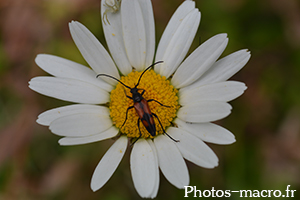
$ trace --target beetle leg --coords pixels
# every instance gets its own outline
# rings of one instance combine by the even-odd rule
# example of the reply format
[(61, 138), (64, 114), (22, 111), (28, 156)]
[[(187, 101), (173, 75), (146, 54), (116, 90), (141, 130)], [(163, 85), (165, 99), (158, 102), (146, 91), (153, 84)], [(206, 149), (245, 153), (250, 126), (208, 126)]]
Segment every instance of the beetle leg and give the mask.
[(138, 122), (137, 123), (139, 131), (139, 135), (140, 134), (138, 138), (130, 145), (132, 147), (141, 137), (142, 136), (140, 128), (140, 120), (142, 119), (138, 118)]
[(139, 135), (138, 139), (141, 138), (142, 134), (141, 135), (140, 124), (141, 118), (138, 118), (138, 122), (137, 123), (139, 131)]
[(161, 106), (168, 107), (172, 107), (170, 106), (165, 105), (154, 99), (150, 99), (146, 101), (149, 102), (153, 101), (161, 105)]
[(164, 133), (165, 134), (172, 140), (175, 142), (179, 142), (180, 141), (173, 138), (168, 134), (167, 134), (162, 125), (161, 122), (158, 117), (155, 113), (152, 113), (153, 116), (156, 117), (156, 118), (158, 121)]
[(142, 95), (143, 95), (145, 91), (144, 89), (139, 89), (137, 90), (142, 90), (141, 96)]
[(131, 106), (127, 108), (125, 120), (120, 128), (121, 129), (125, 124), (127, 120), (128, 110), (134, 108), (134, 106)]
[(124, 89), (125, 96), (129, 98), (130, 99), (132, 99), (132, 97), (128, 96), (125, 89), (126, 88), (122, 88)]

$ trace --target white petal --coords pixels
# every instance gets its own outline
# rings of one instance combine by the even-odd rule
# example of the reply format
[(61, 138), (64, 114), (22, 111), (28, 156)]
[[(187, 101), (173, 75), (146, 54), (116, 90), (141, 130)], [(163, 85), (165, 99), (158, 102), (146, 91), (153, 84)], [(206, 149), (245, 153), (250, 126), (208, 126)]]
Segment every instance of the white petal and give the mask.
[(75, 145), (87, 144), (88, 143), (96, 142), (108, 139), (114, 137), (118, 134), (119, 130), (114, 126), (112, 126), (112, 127), (105, 131), (98, 134), (93, 135), (84, 137), (66, 137), (62, 138), (59, 140), (59, 144), (64, 146)]
[(112, 126), (112, 122), (111, 119), (108, 113), (108, 108), (106, 112), (100, 113), (94, 114), (96, 113), (88, 113), (74, 114), (62, 117), (59, 118), (55, 120), (50, 124), (49, 128), (53, 133), (61, 136), (78, 137), (88, 136), (97, 134), (102, 132), (106, 130)]
[(104, 112), (108, 108), (96, 105), (76, 104), (74, 105), (65, 106), (49, 110), (42, 113), (38, 116), (37, 123), (41, 124), (42, 125), (49, 126), (51, 122), (61, 117), (67, 116), (68, 115), (84, 113), (94, 113), (96, 114)]
[(227, 80), (236, 73), (247, 63), (250, 58), (250, 52), (247, 50), (240, 50), (225, 57), (217, 61), (199, 80), (192, 84), (182, 89), (186, 90), (203, 85), (220, 82), (226, 81)]
[(105, 103), (109, 101), (109, 96), (108, 92), (104, 90), (99, 87), (86, 82), (81, 81), (73, 79), (62, 78), (52, 77), (34, 77), (29, 83), (29, 87), (33, 90), (41, 94), (62, 100), (78, 103), (96, 104), (100, 104)]
[(158, 155), (158, 160), (159, 166), (162, 172), (168, 181), (172, 184), (178, 188), (185, 188), (183, 187), (189, 184), (189, 176), (187, 167), (185, 162), (179, 150), (172, 140), (166, 136), (164, 135), (160, 135), (154, 138), (154, 143), (156, 147)]
[(182, 19), (182, 22), (173, 34), (171, 39), (163, 55), (164, 56), (157, 55), (155, 59), (157, 61), (165, 61), (161, 64), (159, 64), (160, 69), (160, 73), (161, 75), (166, 77), (167, 78), (175, 71), (186, 55), (194, 38), (195, 35), (200, 22), (200, 12), (196, 9), (195, 9), (189, 13), (186, 17)]
[(222, 127), (212, 123), (196, 123), (190, 124), (192, 123), (187, 123), (177, 118), (174, 122), (178, 127), (179, 128), (188, 132), (194, 135), (202, 140), (206, 142), (217, 144), (231, 144), (235, 142), (235, 136), (229, 131)]
[(187, 90), (182, 90), (184, 91), (179, 90), (179, 101), (180, 105), (186, 105), (196, 103), (199, 101), (222, 101), (227, 102), (232, 100), (238, 97), (243, 94), (245, 89), (247, 88), (244, 83), (239, 82), (235, 81), (227, 81), (223, 82), (220, 82), (202, 86), (195, 87), (191, 89)]
[(102, 158), (98, 165), (97, 166), (93, 174), (91, 182), (91, 188), (94, 192), (95, 191), (99, 189), (107, 182), (114, 172), (118, 166), (120, 162), (123, 157), (126, 150), (128, 141), (126, 136), (122, 136), (112, 145)]
[(57, 77), (63, 78), (67, 78), (79, 80), (95, 85), (107, 91), (111, 91), (113, 88), (112, 86), (101, 79), (96, 77), (97, 74), (94, 71), (87, 67), (78, 63), (56, 56), (44, 54), (40, 54), (36, 57), (35, 61), (40, 68), (41, 68), (48, 73)]
[(198, 103), (185, 105), (179, 109), (177, 116), (181, 119), (187, 122), (198, 123), (215, 121), (223, 118), (229, 115), (232, 107), (227, 103), (223, 102), (215, 101), (199, 101)]
[(213, 168), (217, 166), (218, 164), (218, 158), (215, 154), (204, 142), (193, 135), (179, 128), (169, 127), (168, 129), (168, 133), (174, 138), (175, 138), (180, 141), (174, 144), (176, 144), (184, 158), (195, 164), (205, 168)]
[[(165, 30), (164, 31), (159, 43), (158, 46), (156, 54), (156, 60), (158, 61), (162, 59), (167, 48), (171, 40), (174, 33), (178, 28), (181, 23), (182, 23), (182, 19), (186, 17), (191, 11), (195, 9), (195, 2), (193, 1), (184, 1), (178, 8), (173, 15), (170, 20)], [(155, 71), (158, 73), (160, 73), (160, 66), (158, 65), (159, 66), (155, 66)]]
[(158, 165), (156, 161), (155, 160), (156, 158), (153, 151), (151, 147), (145, 139), (139, 139), (134, 145), (131, 154), (130, 161), (130, 165), (133, 182), (136, 189), (139, 194), (142, 198), (149, 198), (151, 195), (153, 190), (154, 190), (156, 182), (156, 179), (158, 175)]
[(123, 33), (125, 48), (128, 57), (131, 64), (136, 70), (141, 71), (145, 68), (146, 50), (146, 35), (145, 24), (143, 16), (141, 7), (138, 0), (122, 0), (122, 7), (121, 11), (122, 25)]
[[(69, 25), (70, 31), (73, 39), (81, 53), (87, 62), (93, 69), (97, 74), (107, 74), (112, 76), (118, 79), (120, 78), (118, 71), (113, 61), (108, 53), (105, 49), (97, 39), (85, 26), (78, 22), (72, 21)], [(104, 78), (102, 79), (113, 85), (117, 82), (113, 80), (108, 78)]]
[(154, 21), (153, 10), (151, 0), (139, 0), (139, 1), (142, 11), (145, 26), (146, 40), (146, 50), (145, 67), (149, 66), (152, 64), (155, 50), (155, 25)]
[(175, 73), (173, 77), (171, 82), (174, 87), (179, 88), (184, 87), (194, 82), (210, 68), (219, 57), (227, 46), (228, 42), (227, 34), (220, 34), (211, 38), (198, 47), (179, 67)]
[(159, 180), (160, 182), (159, 175), (158, 160), (158, 158), (157, 151), (155, 146), (152, 140), (150, 139), (147, 140), (147, 141), (151, 147), (155, 157), (155, 162), (157, 167), (155, 169), (158, 171), (156, 172), (155, 173), (155, 186), (150, 196), (150, 198), (155, 198), (157, 195), (159, 187)]
[(106, 17), (104, 16), (103, 15), (106, 9), (109, 9), (104, 5), (106, 0), (102, 0), (104, 1), (101, 1), (101, 13), (102, 19), (102, 23), (103, 29), (108, 47), (111, 54), (116, 64), (120, 70), (123, 75), (125, 75), (129, 74), (132, 70), (132, 68), (127, 56), (125, 49), (123, 37), (122, 26), (121, 18), (121, 14), (120, 10), (119, 10), (115, 12), (107, 12), (107, 19), (109, 20), (109, 24), (106, 20)]

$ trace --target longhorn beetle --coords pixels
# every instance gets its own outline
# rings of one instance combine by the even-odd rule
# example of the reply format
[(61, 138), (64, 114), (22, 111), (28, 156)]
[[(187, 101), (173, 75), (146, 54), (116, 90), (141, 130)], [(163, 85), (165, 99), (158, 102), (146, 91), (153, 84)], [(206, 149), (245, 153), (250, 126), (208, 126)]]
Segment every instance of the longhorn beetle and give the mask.
[[(134, 105), (127, 108), (125, 120), (122, 125), (120, 129), (124, 126), (127, 120), (128, 111), (134, 107), (139, 117), (138, 120), (137, 124), (139, 131), (139, 136), (132, 145), (141, 137), (140, 122), (141, 120), (147, 131), (153, 136), (157, 135), (156, 134), (156, 128), (153, 116), (157, 119), (162, 129), (164, 134), (165, 134), (171, 139), (176, 142), (180, 141), (176, 140), (166, 133), (166, 132), (163, 127), (161, 122), (156, 114), (151, 112), (148, 103), (149, 102), (153, 101), (165, 107), (171, 107), (164, 105), (155, 99), (151, 99), (147, 100), (143, 98), (143, 94), (146, 93), (144, 89), (137, 88), (139, 84), (141, 79), (145, 72), (157, 64), (161, 63), (164, 61), (159, 61), (151, 65), (143, 71), (138, 80), (137, 84), (132, 88), (126, 85), (115, 77), (105, 74), (99, 74), (96, 76), (97, 78), (100, 76), (105, 76), (113, 79), (117, 81), (127, 88), (130, 89), (132, 96), (128, 96), (125, 91), (125, 93), (126, 97), (133, 100), (134, 104)], [(140, 89), (141, 93), (138, 92)]]

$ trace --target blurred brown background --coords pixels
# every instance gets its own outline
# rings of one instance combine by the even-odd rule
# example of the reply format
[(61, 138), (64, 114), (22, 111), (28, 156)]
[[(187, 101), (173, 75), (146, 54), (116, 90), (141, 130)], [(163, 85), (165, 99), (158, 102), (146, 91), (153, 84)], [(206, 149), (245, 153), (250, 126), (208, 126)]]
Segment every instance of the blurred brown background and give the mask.
[[(86, 25), (105, 46), (99, 12), (100, 0), (0, 0), (0, 199), (109, 199), (113, 200), (126, 199), (139, 199), (132, 182), (129, 166), (129, 150), (111, 180), (100, 191), (92, 192), (89, 185), (92, 174), (97, 164), (113, 141), (107, 141), (86, 145), (63, 147), (58, 145), (58, 137), (50, 133), (49, 129), (38, 125), (35, 121), (39, 113), (68, 103), (37, 94), (28, 88), (28, 82), (33, 76), (46, 75), (33, 61), (38, 53), (54, 54), (86, 65), (70, 36), (67, 23), (74, 19)], [(203, 169), (188, 162), (191, 180), (190, 184), (202, 190), (219, 189), (239, 190), (244, 189), (260, 190), (268, 189), (285, 191), (287, 185), (291, 185), (291, 189), (297, 190), (296, 195), (300, 192), (300, 47), (300, 1), (296, 0), (209, 0), (196, 0), (196, 5), (202, 13), (201, 24), (190, 52), (211, 36), (223, 32), (228, 33), (229, 43), (223, 56), (238, 50), (247, 48), (252, 52), (252, 56), (245, 68), (232, 78), (246, 83), (248, 88), (243, 96), (232, 102), (233, 110), (231, 115), (218, 123), (233, 132), (236, 136), (237, 142), (228, 146), (210, 145), (220, 159), (220, 165), (212, 170)], [(182, 0), (152, 0), (156, 24), (156, 40), (158, 41), (169, 19)], [(157, 199), (184, 199), (184, 190), (179, 190), (167, 182), (161, 174), (160, 188)], [(229, 199), (240, 199), (236, 193)]]

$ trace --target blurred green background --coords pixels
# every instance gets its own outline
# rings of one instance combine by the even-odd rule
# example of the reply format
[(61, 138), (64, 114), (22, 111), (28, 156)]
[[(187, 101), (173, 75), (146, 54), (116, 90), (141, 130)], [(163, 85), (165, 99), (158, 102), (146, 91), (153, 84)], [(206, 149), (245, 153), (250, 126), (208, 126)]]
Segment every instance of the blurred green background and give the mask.
[[(244, 95), (232, 102), (233, 108), (232, 114), (224, 120), (217, 122), (235, 134), (237, 142), (228, 146), (210, 145), (220, 159), (218, 168), (208, 170), (189, 163), (190, 185), (200, 190), (211, 190), (211, 188), (227, 190), (240, 190), (244, 189), (259, 190), (267, 189), (284, 191), (287, 185), (291, 185), (290, 189), (297, 190), (296, 197), (300, 198), (300, 96), (300, 0), (196, 0), (196, 5), (202, 13), (201, 23), (190, 52), (213, 35), (220, 33), (228, 33), (229, 43), (222, 57), (240, 49), (249, 49), (252, 54), (250, 61), (233, 79), (245, 82), (248, 87)], [(37, 94), (28, 88), (28, 81), (34, 76), (47, 75), (33, 62), (38, 53), (54, 54), (87, 65), (72, 40), (68, 28), (68, 22), (75, 19), (86, 25), (106, 47), (99, 14), (100, 0), (0, 0), (0, 175), (0, 199), (98, 199), (119, 200), (140, 199), (133, 186), (129, 166), (129, 150), (114, 175), (102, 189), (94, 193), (90, 188), (90, 179), (97, 164), (113, 141), (111, 140), (85, 145), (65, 147), (59, 146), (57, 142), (59, 137), (54, 135), (45, 127), (38, 125), (35, 121), (39, 113), (68, 103)], [(169, 19), (183, 0), (152, 0), (156, 24), (156, 37), (157, 43)], [(157, 199), (184, 199), (184, 190), (180, 190), (169, 184), (161, 173), (160, 187)], [(233, 194), (229, 199), (239, 199), (239, 194)]]

